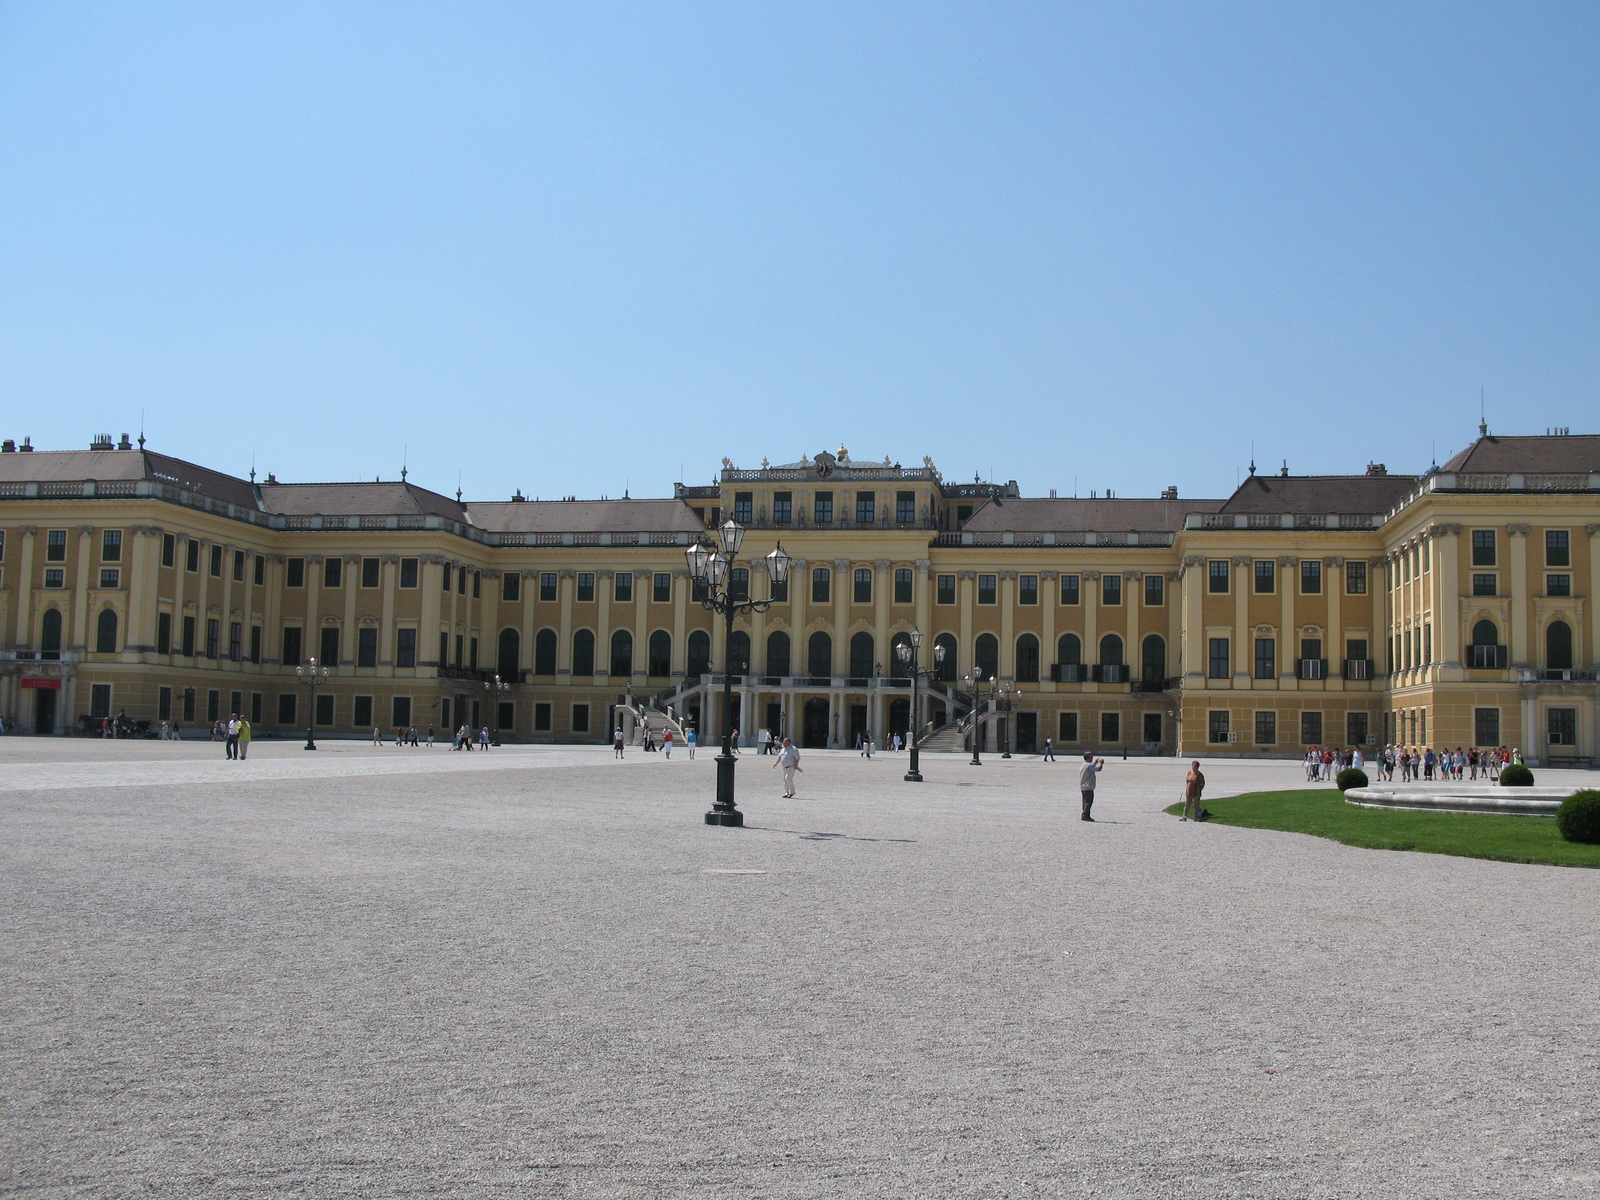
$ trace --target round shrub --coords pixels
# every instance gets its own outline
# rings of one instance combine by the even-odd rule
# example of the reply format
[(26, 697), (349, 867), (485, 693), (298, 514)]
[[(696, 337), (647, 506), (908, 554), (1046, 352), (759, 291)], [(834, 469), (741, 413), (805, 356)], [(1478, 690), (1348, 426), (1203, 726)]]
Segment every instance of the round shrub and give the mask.
[(1369, 780), (1365, 772), (1359, 768), (1349, 767), (1340, 771), (1336, 780), (1336, 785), (1341, 792), (1354, 788), (1363, 788), (1368, 786)]
[(1600, 790), (1590, 789), (1578, 792), (1564, 800), (1558, 809), (1556, 817), (1558, 829), (1562, 838), (1566, 841), (1600, 845)]
[(1534, 785), (1534, 777), (1532, 771), (1526, 766), (1522, 764), (1513, 764), (1504, 768), (1501, 773), (1500, 782), (1501, 786), (1520, 787)]

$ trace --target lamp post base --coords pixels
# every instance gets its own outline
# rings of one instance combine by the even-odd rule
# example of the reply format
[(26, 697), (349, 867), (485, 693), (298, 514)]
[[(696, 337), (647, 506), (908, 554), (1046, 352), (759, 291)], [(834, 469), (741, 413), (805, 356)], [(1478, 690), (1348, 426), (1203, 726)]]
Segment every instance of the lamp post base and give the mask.
[(909, 770), (902, 779), (911, 782), (923, 782), (923, 777), (920, 772), (919, 765), (919, 747), (913, 746), (910, 750), (910, 759)]
[(744, 815), (736, 809), (732, 810), (725, 810), (713, 809), (704, 814), (704, 823), (711, 826), (742, 827), (744, 823)]
[(716, 799), (712, 810), (706, 813), (704, 820), (707, 825), (730, 827), (743, 827), (744, 815), (736, 808), (735, 799), (734, 777), (736, 761), (732, 754), (725, 752), (716, 757), (717, 778)]

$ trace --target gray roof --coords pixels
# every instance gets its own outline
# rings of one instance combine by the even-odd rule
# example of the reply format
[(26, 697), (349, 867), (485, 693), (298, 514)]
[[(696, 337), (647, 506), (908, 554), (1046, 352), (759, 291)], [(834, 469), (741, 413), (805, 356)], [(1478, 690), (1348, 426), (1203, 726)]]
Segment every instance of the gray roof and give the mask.
[(437, 515), (462, 524), (471, 524), (465, 508), (452, 498), (400, 481), (349, 483), (285, 483), (273, 481), (259, 484), (265, 511), (292, 516), (324, 515), (329, 516), (386, 515)]
[(1215, 512), (1223, 505), (1224, 501), (1203, 499), (1145, 499), (1012, 498), (989, 501), (962, 525), (963, 531), (984, 532), (1027, 531), (1054, 532), (1094, 531), (1099, 532), (1141, 531), (1175, 531), (1183, 527), (1186, 514), (1193, 512)]
[(84, 482), (155, 481), (252, 509), (258, 508), (253, 489), (248, 481), (165, 455), (142, 449), (112, 449), (104, 450), (43, 451), (0, 453), (0, 482)]
[(1311, 476), (1249, 475), (1219, 510), (1226, 513), (1315, 514), (1373, 514), (1387, 512), (1418, 484), (1416, 476), (1386, 475)]
[(685, 504), (676, 499), (623, 499), (617, 500), (471, 502), (468, 507), (475, 525), (488, 531), (542, 533), (681, 531), (693, 533), (703, 531), (704, 527)]
[(1496, 474), (1503, 473), (1571, 473), (1600, 472), (1600, 435), (1482, 436), (1448, 461), (1441, 470), (1448, 472)]

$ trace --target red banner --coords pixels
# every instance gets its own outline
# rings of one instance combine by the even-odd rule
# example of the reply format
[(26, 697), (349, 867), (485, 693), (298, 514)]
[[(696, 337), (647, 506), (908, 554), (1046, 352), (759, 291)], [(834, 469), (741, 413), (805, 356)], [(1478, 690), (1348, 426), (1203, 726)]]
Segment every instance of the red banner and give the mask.
[(61, 690), (62, 681), (58, 678), (22, 678), (20, 682), (21, 687), (25, 689)]

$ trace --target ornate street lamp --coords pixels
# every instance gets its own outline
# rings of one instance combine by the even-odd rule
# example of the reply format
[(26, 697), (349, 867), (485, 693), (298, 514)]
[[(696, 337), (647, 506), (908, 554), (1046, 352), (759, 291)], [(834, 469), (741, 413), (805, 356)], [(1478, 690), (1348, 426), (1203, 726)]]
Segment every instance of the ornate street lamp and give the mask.
[(317, 689), (329, 682), (329, 668), (325, 666), (319, 668), (316, 660), (313, 656), (304, 664), (297, 665), (295, 669), (299, 682), (310, 689), (311, 702), (309, 706), (307, 741), (303, 749), (314, 751), (318, 749), (314, 740), (314, 733)]
[(921, 670), (918, 665), (918, 656), (924, 636), (920, 629), (913, 629), (907, 634), (908, 641), (900, 643), (896, 648), (896, 654), (902, 664), (902, 668), (912, 680), (912, 696), (910, 730), (910, 768), (904, 777), (904, 781), (923, 782), (919, 767), (919, 751), (920, 717), (918, 689), (921, 678), (925, 676), (931, 679), (935, 677), (946, 653), (945, 646), (936, 643), (933, 649), (934, 667)]
[(491, 718), (490, 725), (493, 744), (498, 745), (498, 710), (499, 702), (510, 690), (511, 685), (503, 680), (497, 672), (488, 680), (481, 682), (489, 698), (488, 702), (491, 706)]
[[(981, 669), (976, 668), (964, 680), (974, 696), (974, 718), (972, 736), (973, 757), (969, 765), (982, 765), (980, 750), (982, 704), (986, 700), (994, 711), (1008, 710), (1011, 699), (1017, 692), (1014, 684), (1000, 682), (993, 677), (989, 678), (987, 688), (982, 687), (985, 681)], [(1010, 757), (1009, 749), (1005, 742), (1005, 731), (1002, 725), (1000, 735), (1002, 746), (1002, 757)]]
[[(733, 715), (732, 671), (734, 664), (732, 642), (734, 619), (739, 612), (765, 611), (775, 599), (753, 600), (747, 596), (735, 596), (731, 586), (732, 565), (740, 550), (745, 530), (730, 518), (719, 528), (720, 549), (702, 538), (685, 550), (690, 576), (694, 583), (704, 588), (703, 607), (725, 618), (723, 705), (724, 726), (722, 751), (717, 757), (717, 785), (714, 806), (703, 818), (708, 825), (743, 826), (743, 815), (735, 805), (735, 760), (732, 747)], [(764, 559), (774, 588), (787, 582), (792, 561), (779, 543)]]

